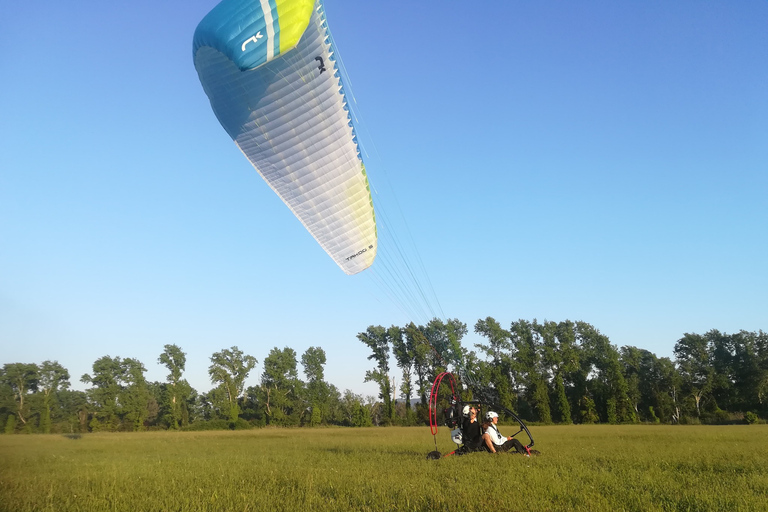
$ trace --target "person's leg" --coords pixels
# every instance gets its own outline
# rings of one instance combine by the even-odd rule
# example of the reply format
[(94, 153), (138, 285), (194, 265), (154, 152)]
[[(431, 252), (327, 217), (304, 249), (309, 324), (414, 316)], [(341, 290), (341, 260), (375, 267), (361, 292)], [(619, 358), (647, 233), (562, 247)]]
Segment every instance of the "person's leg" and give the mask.
[(514, 448), (517, 453), (526, 454), (528, 453), (525, 448), (519, 440), (513, 438), (513, 439), (507, 441), (500, 447), (497, 447), (497, 451), (500, 448), (502, 449), (498, 451), (506, 452)]
[(470, 453), (471, 452), (473, 452), (482, 451), (486, 449), (486, 447), (482, 437), (478, 437), (474, 442), (472, 442), (468, 445)]

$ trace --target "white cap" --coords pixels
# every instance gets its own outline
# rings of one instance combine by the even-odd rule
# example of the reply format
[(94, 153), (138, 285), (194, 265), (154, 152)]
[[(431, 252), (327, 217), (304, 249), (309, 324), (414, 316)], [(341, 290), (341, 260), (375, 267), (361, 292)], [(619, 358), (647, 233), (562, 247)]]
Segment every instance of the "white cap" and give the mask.
[(490, 421), (491, 420), (494, 418), (498, 418), (498, 414), (497, 413), (493, 411), (490, 411), (486, 413), (485, 418)]
[(463, 408), (462, 413), (464, 417), (469, 416), (470, 408), (470, 406), (469, 405), (465, 405)]

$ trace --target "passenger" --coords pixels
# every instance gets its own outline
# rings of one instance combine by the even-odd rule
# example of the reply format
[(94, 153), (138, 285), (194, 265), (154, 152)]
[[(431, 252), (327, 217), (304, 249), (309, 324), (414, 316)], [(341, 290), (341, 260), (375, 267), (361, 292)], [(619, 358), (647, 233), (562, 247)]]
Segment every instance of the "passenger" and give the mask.
[(462, 431), (464, 431), (467, 427), (469, 422), (470, 410), (474, 407), (469, 405), (465, 405), (462, 410), (462, 418), (460, 428), (461, 426)]
[(482, 449), (482, 441), (480, 425), (477, 419), (477, 410), (474, 406), (470, 406), (466, 416), (463, 420), (462, 426), (464, 443), (463, 444), (467, 451), (472, 452)]
[(485, 448), (492, 453), (499, 453), (506, 452), (514, 448), (516, 452), (529, 456), (529, 451), (524, 447), (520, 441), (511, 437), (505, 437), (501, 435), (497, 427), (498, 419), (498, 415), (495, 411), (490, 411), (486, 414), (483, 426), (483, 431), (485, 432), (482, 436)]

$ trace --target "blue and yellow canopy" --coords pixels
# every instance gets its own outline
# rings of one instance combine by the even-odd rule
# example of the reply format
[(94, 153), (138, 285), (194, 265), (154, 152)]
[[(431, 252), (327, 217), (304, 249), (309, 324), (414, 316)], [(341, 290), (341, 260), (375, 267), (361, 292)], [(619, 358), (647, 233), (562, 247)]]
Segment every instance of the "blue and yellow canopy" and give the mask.
[(359, 272), (372, 265), (377, 249), (376, 223), (368, 181), (350, 117), (321, 2), (310, 0), (223, 0), (199, 24), (194, 34), (193, 53), (196, 70), (218, 120), (259, 173), (291, 210), (323, 248), (348, 275)]

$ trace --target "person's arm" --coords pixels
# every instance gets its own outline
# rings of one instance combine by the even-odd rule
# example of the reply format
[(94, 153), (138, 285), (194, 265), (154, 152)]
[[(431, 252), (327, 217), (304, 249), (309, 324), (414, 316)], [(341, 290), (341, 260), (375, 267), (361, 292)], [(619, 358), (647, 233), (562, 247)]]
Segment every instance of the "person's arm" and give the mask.
[(492, 453), (496, 453), (496, 451), (490, 436), (488, 433), (484, 433), (482, 437), (484, 440), (486, 445), (491, 452)]

